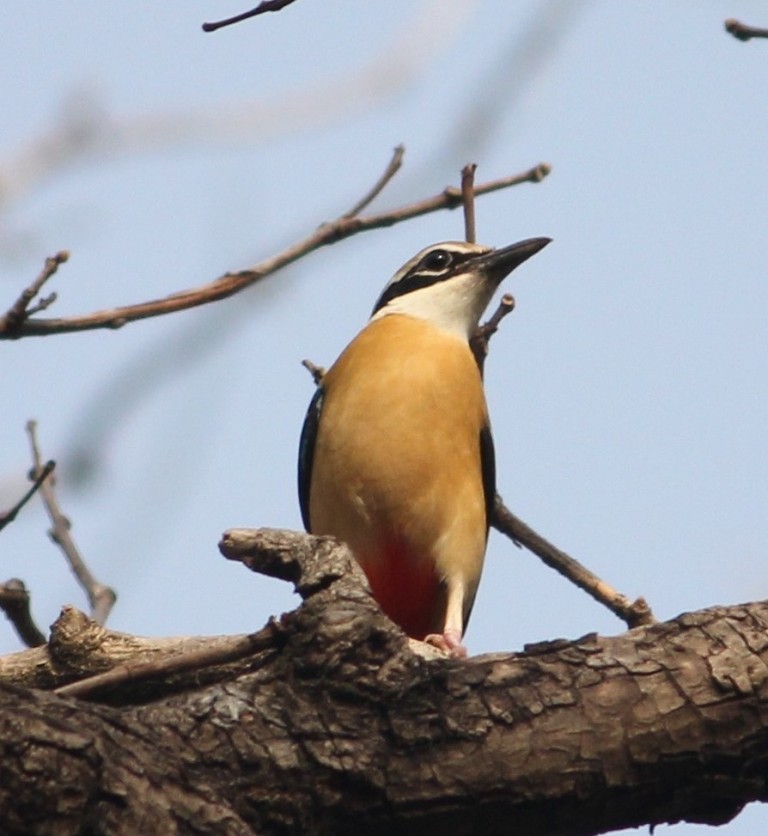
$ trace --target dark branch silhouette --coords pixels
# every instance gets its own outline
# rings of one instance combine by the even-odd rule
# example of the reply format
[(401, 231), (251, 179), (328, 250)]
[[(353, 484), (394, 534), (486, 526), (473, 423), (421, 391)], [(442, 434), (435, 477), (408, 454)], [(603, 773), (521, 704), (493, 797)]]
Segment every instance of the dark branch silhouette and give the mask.
[(264, 0), (258, 6), (248, 11), (220, 21), (203, 23), (201, 28), (206, 32), (212, 32), (217, 30), (243, 21), (264, 13), (278, 11), (293, 3), (295, 0)]
[(724, 24), (726, 30), (736, 38), (745, 42), (753, 38), (768, 38), (768, 29), (753, 27), (742, 23), (735, 19), (727, 19)]
[(13, 626), (21, 641), (28, 647), (38, 647), (46, 644), (46, 638), (36, 624), (31, 613), (29, 592), (21, 579), (13, 578), (0, 585), (0, 607)]
[(32, 475), (32, 485), (12, 507), (8, 511), (0, 512), (0, 531), (15, 520), (21, 510), (29, 501), (40, 488), (45, 479), (52, 473), (56, 465), (54, 461), (49, 460), (40, 468), (35, 470)]

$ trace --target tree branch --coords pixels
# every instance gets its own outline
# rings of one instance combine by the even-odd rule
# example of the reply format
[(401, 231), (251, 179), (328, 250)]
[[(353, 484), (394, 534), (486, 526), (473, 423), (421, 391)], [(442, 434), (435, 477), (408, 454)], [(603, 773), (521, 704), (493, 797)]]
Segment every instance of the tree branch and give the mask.
[[(143, 702), (154, 695), (191, 689), (246, 673), (254, 667), (241, 652), (248, 643), (254, 656), (269, 648), (265, 639), (263, 648), (251, 635), (148, 638), (110, 630), (99, 625), (78, 609), (65, 605), (51, 628), (49, 644), (0, 657), (0, 681), (22, 687), (55, 690), (74, 682), (83, 686), (79, 695), (91, 697), (97, 693), (100, 700), (114, 703)], [(281, 646), (279, 633), (271, 621), (261, 633), (272, 632), (272, 651)], [(97, 677), (108, 674), (103, 680)]]
[(462, 168), (461, 177), (461, 187), (464, 211), (465, 231), (465, 240), (470, 243), (476, 243), (477, 239), (476, 232), (476, 225), (474, 195), (474, 178), (477, 167), (476, 163), (469, 163)]
[(14, 521), (21, 510), (40, 488), (45, 479), (52, 473), (56, 465), (53, 460), (49, 460), (36, 474), (33, 474), (32, 485), (10, 510), (4, 512), (0, 512), (0, 532), (9, 524)]
[[(387, 212), (365, 216), (340, 216), (336, 220), (325, 223), (305, 238), (252, 268), (234, 273), (228, 273), (203, 286), (178, 292), (163, 298), (72, 317), (45, 319), (36, 318), (24, 320), (12, 335), (0, 330), (0, 340), (11, 337), (42, 336), (105, 328), (115, 329), (134, 321), (188, 309), (230, 297), (321, 247), (335, 243), (359, 233), (387, 227), (431, 212), (454, 209), (462, 205), (462, 193), (454, 187), (447, 187), (440, 194)], [(548, 164), (542, 163), (525, 172), (486, 182), (475, 187), (475, 195), (485, 194), (527, 182), (540, 182), (551, 170)]]
[(46, 639), (35, 623), (30, 610), (30, 596), (25, 584), (19, 579), (13, 578), (0, 585), (0, 607), (13, 626), (22, 642), (28, 647), (38, 647), (46, 644)]
[[(62, 696), (0, 684), (0, 830), (30, 833), (76, 814), (78, 829), (104, 832), (305, 833), (504, 833), (573, 836), (682, 820), (719, 824), (731, 819), (749, 800), (768, 800), (768, 602), (706, 610), (609, 638), (595, 636), (527, 645), (524, 653), (487, 655), (468, 660), (423, 660), (412, 653), (405, 637), (376, 607), (349, 549), (330, 538), (267, 530), (226, 532), (220, 550), (256, 570), (294, 582), (304, 601), (277, 622), (277, 638), (224, 665), (165, 676), (155, 664), (153, 686), (129, 677), (115, 690), (89, 693), (117, 707), (94, 705)], [(50, 646), (12, 656), (36, 657), (46, 653), (72, 678), (91, 646), (101, 665), (110, 665), (104, 647), (139, 648), (150, 640), (110, 633), (79, 615), (83, 636), (64, 653), (63, 627), (55, 625)], [(198, 655), (206, 665), (217, 653)]]
[(401, 168), (405, 150), (404, 145), (400, 144), (394, 148), (391, 158), (383, 173), (367, 194), (362, 197), (353, 207), (341, 216), (343, 218), (350, 218), (358, 215), (383, 191), (386, 186)]
[[(40, 493), (52, 524), (49, 534), (53, 542), (60, 547), (74, 575), (88, 597), (93, 618), (99, 624), (105, 623), (117, 597), (115, 592), (111, 588), (100, 583), (91, 572), (80, 554), (71, 534), (71, 525), (69, 520), (60, 510), (53, 486), (53, 474), (49, 472), (48, 476), (41, 479), (40, 486)], [(37, 481), (43, 470), (36, 434), (36, 421), (27, 421), (27, 427), (34, 465), (33, 474)]]
[(243, 21), (264, 13), (278, 11), (294, 2), (294, 0), (263, 0), (260, 4), (251, 10), (217, 22), (202, 23), (202, 30), (205, 32), (212, 32), (217, 30)]
[(631, 601), (573, 558), (549, 542), (512, 513), (504, 504), (501, 498), (497, 493), (495, 500), (492, 526), (535, 554), (547, 565), (555, 570), (609, 609), (630, 627), (653, 624), (655, 620), (651, 610), (646, 601), (642, 598)]
[(489, 349), (489, 343), (491, 338), (498, 330), (503, 319), (515, 309), (515, 300), (512, 294), (506, 293), (500, 299), (497, 308), (487, 321), (479, 325), (469, 342), (473, 354), (482, 376)]
[(39, 301), (37, 305), (30, 308), (30, 304), (42, 287), (57, 271), (59, 266), (68, 260), (70, 254), (66, 251), (60, 251), (55, 255), (46, 259), (43, 269), (35, 281), (22, 292), (16, 301), (0, 320), (0, 335), (12, 338), (20, 335), (21, 327), (33, 314), (46, 309), (56, 300), (57, 296), (53, 293)]
[(735, 19), (727, 19), (724, 23), (725, 29), (736, 38), (745, 42), (753, 38), (768, 38), (768, 29), (764, 28), (757, 28), (742, 23)]
[(152, 679), (163, 678), (192, 671), (197, 674), (207, 667), (238, 661), (254, 654), (277, 647), (280, 631), (276, 622), (271, 621), (265, 628), (257, 633), (215, 641), (212, 646), (205, 646), (184, 652), (178, 652), (141, 662), (128, 662), (119, 664), (105, 672), (57, 688), (56, 693), (63, 696), (90, 698), (108, 691)]
[(308, 359), (302, 360), (302, 365), (309, 371), (316, 386), (319, 385), (326, 372), (325, 367), (318, 366)]

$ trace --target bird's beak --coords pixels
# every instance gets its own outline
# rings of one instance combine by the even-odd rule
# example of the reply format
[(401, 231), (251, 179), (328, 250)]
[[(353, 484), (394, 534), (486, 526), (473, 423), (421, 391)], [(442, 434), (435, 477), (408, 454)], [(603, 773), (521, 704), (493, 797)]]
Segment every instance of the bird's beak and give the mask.
[(482, 270), (492, 282), (498, 284), (517, 267), (544, 248), (552, 239), (545, 237), (537, 237), (528, 239), (478, 256), (474, 264)]

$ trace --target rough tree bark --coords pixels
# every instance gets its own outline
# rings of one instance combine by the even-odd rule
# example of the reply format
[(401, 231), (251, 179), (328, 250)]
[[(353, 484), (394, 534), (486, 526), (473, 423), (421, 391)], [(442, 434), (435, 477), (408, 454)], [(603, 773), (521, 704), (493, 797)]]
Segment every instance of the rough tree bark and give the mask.
[[(746, 802), (768, 798), (768, 602), (703, 611), (610, 638), (596, 636), (531, 646), (522, 653), (486, 655), (468, 660), (423, 659), (369, 597), (365, 582), (346, 548), (330, 539), (282, 532), (237, 530), (224, 536), (222, 551), (256, 570), (295, 582), (303, 605), (250, 638), (250, 649), (233, 653), (231, 639), (196, 640), (195, 647), (223, 647), (222, 662), (184, 666), (190, 640), (155, 642), (109, 633), (69, 610), (47, 646), (0, 659), (0, 833), (430, 833), (589, 834), (634, 825), (684, 820), (721, 823), (735, 815)], [(117, 684), (91, 679), (79, 698), (48, 690), (133, 659), (145, 662)]]

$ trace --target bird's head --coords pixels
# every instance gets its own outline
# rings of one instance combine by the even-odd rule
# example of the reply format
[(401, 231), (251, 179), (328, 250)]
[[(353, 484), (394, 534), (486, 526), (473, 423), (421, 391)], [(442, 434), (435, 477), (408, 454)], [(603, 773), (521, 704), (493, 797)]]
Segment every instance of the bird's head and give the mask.
[(386, 286), (374, 307), (371, 318), (376, 319), (393, 314), (403, 314), (427, 321), (439, 328), (467, 339), (471, 336), (500, 282), (513, 270), (548, 244), (551, 239), (539, 236), (497, 249), (466, 242), (445, 242), (427, 247), (407, 262), (393, 277)]

